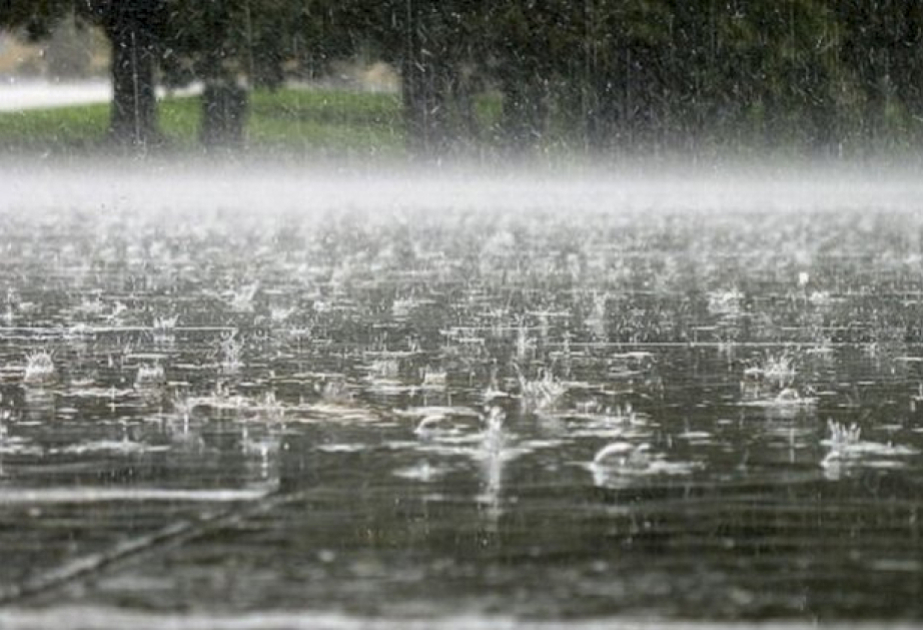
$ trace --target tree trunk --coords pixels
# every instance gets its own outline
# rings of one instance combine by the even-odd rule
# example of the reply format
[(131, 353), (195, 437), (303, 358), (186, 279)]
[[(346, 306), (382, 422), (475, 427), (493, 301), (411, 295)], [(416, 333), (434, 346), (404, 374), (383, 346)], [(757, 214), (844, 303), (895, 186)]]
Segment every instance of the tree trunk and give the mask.
[(202, 109), (201, 142), (207, 148), (240, 148), (243, 144), (248, 98), (247, 91), (232, 81), (215, 81), (207, 84), (201, 97)]
[(504, 139), (509, 149), (516, 153), (529, 151), (535, 147), (544, 135), (547, 112), (545, 100), (546, 91), (541, 78), (527, 68), (521, 75), (516, 72), (509, 74), (503, 82), (502, 127)]
[(594, 77), (587, 89), (590, 106), (586, 113), (587, 119), (585, 123), (587, 147), (595, 151), (609, 150), (617, 146), (618, 142), (621, 103), (619, 97), (621, 93), (618, 89), (620, 77), (616, 76), (612, 70), (606, 69)]
[(449, 72), (445, 47), (447, 43), (431, 4), (409, 1), (403, 24), (403, 51), (401, 63), (401, 71), (403, 110), (408, 150), (415, 156), (430, 156), (438, 154), (446, 149), (449, 140), (447, 107)]
[(433, 140), (431, 136), (430, 105), (430, 97), (427, 82), (427, 67), (422, 63), (417, 61), (415, 56), (406, 56), (402, 65), (401, 79), (403, 112), (408, 150), (414, 155), (425, 155), (432, 151)]
[(111, 138), (119, 144), (138, 147), (145, 147), (159, 138), (157, 123), (157, 110), (155, 84), (156, 40), (151, 31), (141, 21), (130, 16), (114, 22), (105, 30), (112, 46), (112, 72), (113, 95), (109, 130)]
[(445, 150), (449, 142), (447, 90), (447, 70), (439, 63), (433, 60), (425, 62), (404, 62), (402, 70), (402, 90), (404, 117), (408, 147), (411, 153), (417, 155), (435, 155)]
[(233, 26), (231, 15), (222, 3), (208, 3), (205, 7), (206, 35), (205, 46), (200, 70), (205, 86), (201, 99), (200, 141), (206, 149), (219, 148), (240, 148), (243, 144), (249, 92), (237, 82), (239, 69), (227, 63), (234, 58), (234, 50), (231, 41)]

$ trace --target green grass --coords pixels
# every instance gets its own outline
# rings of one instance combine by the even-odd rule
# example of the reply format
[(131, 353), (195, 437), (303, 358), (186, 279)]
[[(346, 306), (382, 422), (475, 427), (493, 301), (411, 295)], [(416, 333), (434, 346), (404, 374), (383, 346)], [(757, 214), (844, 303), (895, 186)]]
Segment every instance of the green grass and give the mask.
[(358, 155), (398, 155), (404, 153), (404, 134), (399, 96), (392, 94), (362, 93), (326, 90), (288, 90), (273, 92), (257, 92), (252, 95), (247, 131), (248, 145), (255, 149), (290, 150), (301, 152)]
[[(405, 157), (407, 153), (400, 95), (325, 89), (288, 89), (253, 92), (250, 96), (248, 118), (245, 132), (247, 149), (257, 156), (344, 158)], [(0, 114), (0, 154), (21, 152), (69, 156), (102, 155), (112, 148), (107, 142), (109, 104), (97, 104)], [(693, 153), (703, 156), (755, 156), (787, 158), (812, 154), (800, 134), (796, 118), (783, 128), (791, 130), (792, 136), (779, 131), (771, 148), (766, 145), (763, 112), (757, 106), (738, 126), (726, 131), (703, 129)], [(159, 120), (164, 142), (158, 150), (169, 156), (176, 154), (195, 154), (201, 151), (199, 140), (200, 104), (198, 97), (168, 97), (159, 104)], [(915, 155), (920, 132), (908, 113), (891, 106), (872, 143), (865, 136), (846, 137), (840, 148), (848, 155), (866, 155), (870, 150), (893, 156)], [(462, 149), (474, 147), (474, 154), (487, 155), (484, 149), (504, 147), (497, 125), (502, 117), (502, 97), (494, 92), (477, 95), (470, 144), (459, 143)], [(536, 148), (536, 154), (566, 158), (580, 154), (580, 141), (576, 145), (572, 121), (558, 114)], [(655, 149), (660, 145), (654, 140), (649, 145)]]
[[(284, 89), (273, 92), (258, 91), (251, 94), (246, 130), (247, 146), (256, 151), (354, 156), (399, 155), (404, 154), (404, 136), (399, 95), (325, 90)], [(0, 114), (0, 150), (26, 150), (53, 153), (91, 153), (105, 148), (109, 109), (107, 104), (65, 107)], [(199, 99), (195, 97), (168, 97), (159, 103), (159, 120), (166, 150), (197, 151), (200, 113)]]
[(19, 112), (0, 113), (0, 146), (14, 150), (60, 151), (64, 150), (87, 149), (100, 142), (105, 136), (108, 123), (109, 107), (104, 105), (86, 105)]

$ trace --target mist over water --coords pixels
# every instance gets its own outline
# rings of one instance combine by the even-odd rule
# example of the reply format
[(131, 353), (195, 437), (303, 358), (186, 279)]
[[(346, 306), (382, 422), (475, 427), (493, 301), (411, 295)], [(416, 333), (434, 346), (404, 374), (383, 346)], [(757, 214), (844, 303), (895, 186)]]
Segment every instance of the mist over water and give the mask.
[(653, 212), (661, 214), (680, 212), (712, 213), (895, 210), (913, 210), (921, 188), (914, 164), (899, 166), (878, 163), (803, 162), (726, 164), (718, 162), (700, 165), (682, 160), (630, 160), (603, 165), (579, 162), (530, 165), (512, 159), (507, 163), (450, 163), (418, 166), (335, 160), (295, 165), (272, 159), (212, 160), (127, 159), (121, 162), (108, 159), (93, 159), (62, 165), (61, 161), (6, 160), (0, 197), (3, 209), (62, 209), (91, 208), (133, 213), (180, 213), (195, 210), (233, 211), (249, 215), (289, 213), (307, 214), (348, 209), (373, 213), (430, 209), (512, 213), (525, 210), (558, 210), (615, 213)]
[(6, 163), (0, 177), (0, 292), (0, 544), (0, 597), (14, 608), (0, 614), (0, 625), (49, 627), (74, 614), (95, 627), (313, 627), (401, 626), (409, 620), (445, 627), (542, 627), (560, 620), (735, 620), (920, 619), (919, 508), (923, 343), (921, 182), (908, 170), (872, 165), (685, 166), (643, 163), (602, 166), (310, 166), (253, 161), (175, 164), (149, 159), (116, 164)]

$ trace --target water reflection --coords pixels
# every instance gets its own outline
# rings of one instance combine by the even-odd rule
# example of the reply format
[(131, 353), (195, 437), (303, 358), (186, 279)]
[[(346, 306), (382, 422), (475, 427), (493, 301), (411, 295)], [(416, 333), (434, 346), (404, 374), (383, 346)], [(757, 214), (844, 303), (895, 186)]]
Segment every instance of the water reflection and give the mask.
[(495, 406), (488, 410), (486, 417), (482, 419), (483, 426), (480, 446), (474, 457), (480, 461), (481, 491), (476, 500), (484, 506), (489, 531), (496, 532), (498, 526), (498, 522), (503, 513), (502, 498), (504, 465), (516, 455), (510, 443), (511, 438), (505, 429), (506, 413), (500, 408)]

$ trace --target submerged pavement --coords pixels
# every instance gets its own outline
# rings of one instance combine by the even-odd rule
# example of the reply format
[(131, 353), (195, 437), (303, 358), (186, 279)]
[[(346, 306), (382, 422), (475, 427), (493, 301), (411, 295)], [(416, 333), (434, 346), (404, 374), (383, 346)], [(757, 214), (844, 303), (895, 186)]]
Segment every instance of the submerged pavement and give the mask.
[(453, 617), (441, 619), (370, 619), (334, 614), (318, 614), (309, 610), (227, 616), (164, 614), (137, 612), (87, 606), (61, 608), (48, 611), (33, 611), (14, 609), (0, 612), (0, 625), (9, 630), (23, 630), (37, 628), (91, 628), (102, 630), (131, 628), (135, 630), (245, 630), (305, 629), (316, 630), (549, 630), (564, 627), (574, 630), (796, 630), (820, 628), (830, 630), (906, 630), (920, 628), (920, 624), (870, 622), (864, 623), (842, 622), (830, 623), (792, 622), (698, 622), (654, 621), (609, 618), (566, 622), (520, 621), (502, 617)]
[[(919, 552), (923, 438), (918, 431), (923, 334), (920, 330), (919, 220), (906, 198), (920, 184), (781, 188), (688, 183), (654, 193), (619, 182), (471, 182), (468, 178), (318, 184), (274, 172), (242, 182), (199, 172), (181, 180), (115, 178), (111, 185), (70, 172), (58, 180), (8, 176), (6, 242), (6, 326), (0, 327), (0, 599), (0, 628), (553, 628), (697, 628), (814, 627), (815, 620), (869, 619), (918, 619), (923, 564)], [(760, 211), (754, 193), (772, 191), (787, 214)], [(578, 211), (589, 219), (576, 231), (564, 223)], [(789, 619), (792, 623), (744, 624), (739, 619)], [(891, 194), (857, 209), (876, 190)]]

